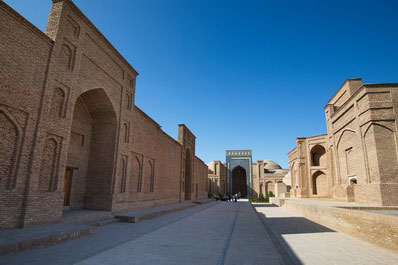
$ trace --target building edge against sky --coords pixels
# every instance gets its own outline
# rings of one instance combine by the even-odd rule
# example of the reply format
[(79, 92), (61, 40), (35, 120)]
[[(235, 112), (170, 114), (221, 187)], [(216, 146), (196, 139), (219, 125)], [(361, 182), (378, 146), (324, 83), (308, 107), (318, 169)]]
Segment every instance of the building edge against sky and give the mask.
[(196, 136), (183, 124), (178, 124), (178, 141), (163, 132), (158, 124), (135, 105), (136, 79), (138, 73), (133, 68), (71, 0), (53, 0), (45, 33), (38, 29), (4, 2), (0, 1), (0, 34), (2, 42), (0, 48), (0, 116), (0, 151), (0, 228), (22, 227), (60, 221), (65, 210), (89, 209), (117, 212), (193, 200), (207, 197), (207, 166), (195, 154)]
[[(274, 161), (260, 160), (255, 163), (251, 162), (252, 150), (226, 150), (226, 164), (223, 168), (227, 188), (225, 190), (233, 193), (242, 190), (242, 186), (246, 183), (248, 196), (257, 196), (278, 187), (278, 183), (284, 182), (288, 185), (286, 192), (281, 192), (282, 196), (288, 196), (300, 198), (331, 198), (344, 201), (383, 206), (398, 206), (398, 138), (397, 134), (398, 126), (398, 83), (363, 84), (360, 77), (346, 80), (325, 106), (325, 111), (327, 127), (327, 134), (305, 137), (297, 137), (296, 142), (296, 147), (288, 153), (290, 171), (281, 169)], [(221, 167), (221, 161), (208, 164), (209, 170), (214, 180), (213, 166), (218, 163)], [(267, 175), (267, 164), (271, 166), (274, 175)], [(261, 179), (261, 171), (264, 175)], [(281, 179), (276, 178), (280, 175)]]
[(243, 197), (252, 196), (253, 192), (252, 177), (252, 150), (226, 150), (226, 182), (228, 193), (231, 194), (240, 193)]
[(361, 78), (355, 78), (346, 80), (324, 107), (327, 126), (327, 134), (308, 137), (300, 137), (296, 139), (296, 147), (289, 152), (289, 166), (291, 170), (291, 196), (302, 198), (333, 198), (344, 201), (385, 206), (398, 205), (398, 138), (397, 134), (398, 124), (398, 83), (363, 84)]

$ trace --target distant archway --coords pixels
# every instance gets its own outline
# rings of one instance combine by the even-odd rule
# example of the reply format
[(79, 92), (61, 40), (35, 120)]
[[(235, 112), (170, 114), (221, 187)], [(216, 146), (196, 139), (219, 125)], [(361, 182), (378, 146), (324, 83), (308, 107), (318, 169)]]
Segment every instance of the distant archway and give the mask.
[(192, 160), (191, 154), (189, 149), (186, 149), (185, 156), (185, 200), (191, 200), (191, 196), (192, 176), (192, 167), (191, 158)]
[(275, 194), (274, 185), (275, 184), (271, 181), (267, 181), (265, 186), (266, 188), (266, 193), (268, 196), (269, 192), (273, 192), (271, 193)]
[(243, 167), (239, 166), (236, 166), (232, 171), (232, 192), (233, 194), (238, 193), (240, 193), (242, 197), (246, 197), (247, 195), (247, 180), (246, 171)]

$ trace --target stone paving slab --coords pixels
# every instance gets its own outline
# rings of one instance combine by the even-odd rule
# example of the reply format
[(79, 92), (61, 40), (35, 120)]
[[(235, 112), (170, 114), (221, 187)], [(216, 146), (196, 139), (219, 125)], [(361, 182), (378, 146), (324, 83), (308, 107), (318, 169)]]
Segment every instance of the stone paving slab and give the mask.
[(166, 205), (162, 206), (139, 210), (120, 213), (115, 216), (115, 218), (116, 218), (123, 222), (135, 223), (144, 220), (152, 218), (161, 216), (167, 214), (173, 213), (173, 212), (185, 209), (196, 206), (197, 204), (190, 202), (186, 202), (188, 203), (182, 203), (170, 205)]
[(336, 231), (289, 212), (282, 208), (274, 206), (270, 204), (256, 204), (254, 206), (272, 232), (272, 236), (277, 239), (289, 254), (295, 259), (297, 264), (340, 264), (344, 265), (349, 264), (367, 265), (378, 264), (388, 265), (389, 264), (398, 264), (398, 253), (388, 250), (361, 240), (344, 233)]
[(0, 255), (5, 255), (16, 252), (22, 251), (28, 249), (40, 247), (45, 245), (49, 245), (90, 234), (92, 232), (92, 228), (86, 225), (82, 225), (67, 223), (59, 223), (55, 224), (52, 224), (26, 228), (22, 229), (14, 229), (0, 230)]

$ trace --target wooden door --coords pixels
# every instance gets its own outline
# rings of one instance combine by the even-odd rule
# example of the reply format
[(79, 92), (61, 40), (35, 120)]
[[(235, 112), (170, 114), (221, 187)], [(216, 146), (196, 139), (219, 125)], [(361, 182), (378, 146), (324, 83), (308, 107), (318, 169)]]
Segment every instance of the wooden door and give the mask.
[(65, 172), (64, 179), (64, 206), (69, 206), (70, 204), (71, 185), (72, 183), (73, 170), (68, 168), (67, 168)]

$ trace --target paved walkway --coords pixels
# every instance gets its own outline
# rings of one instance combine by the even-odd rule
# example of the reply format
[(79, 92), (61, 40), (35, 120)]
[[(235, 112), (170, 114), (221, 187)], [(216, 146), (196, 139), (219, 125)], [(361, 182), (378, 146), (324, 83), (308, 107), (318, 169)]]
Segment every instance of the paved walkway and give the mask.
[(253, 208), (248, 202), (212, 202), (149, 220), (139, 223), (116, 223), (95, 229), (93, 234), (88, 236), (44, 248), (27, 251), (0, 259), (0, 264), (138, 264), (221, 264), (284, 264), (280, 255)]
[(231, 202), (214, 202), (201, 205), (139, 223), (116, 223), (95, 229), (93, 234), (88, 236), (40, 249), (31, 250), (1, 258), (0, 264), (155, 264), (193, 264), (197, 265), (248, 264), (365, 264), (398, 264), (397, 255), (344, 234), (336, 232), (305, 219), (287, 213), (284, 209), (267, 205), (259, 205), (255, 207), (263, 214), (257, 214), (252, 206), (248, 202), (242, 201), (237, 203)]
[(290, 213), (282, 208), (267, 204), (258, 204), (254, 206), (262, 216), (264, 222), (276, 244), (280, 244), (295, 263), (300, 264), (358, 264), (362, 265), (381, 264), (386, 265), (391, 264), (398, 265), (398, 254), (363, 241), (341, 232), (335, 231), (304, 218)]
[(236, 203), (230, 202), (224, 202), (197, 213), (146, 235), (96, 255), (77, 264), (204, 264), (264, 264), (267, 259), (267, 264), (281, 264), (282, 260), (255, 212), (249, 203), (245, 202)]

